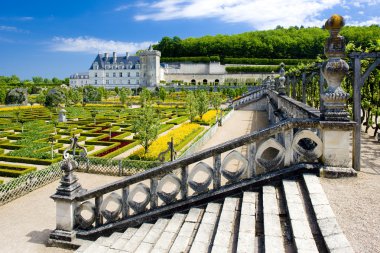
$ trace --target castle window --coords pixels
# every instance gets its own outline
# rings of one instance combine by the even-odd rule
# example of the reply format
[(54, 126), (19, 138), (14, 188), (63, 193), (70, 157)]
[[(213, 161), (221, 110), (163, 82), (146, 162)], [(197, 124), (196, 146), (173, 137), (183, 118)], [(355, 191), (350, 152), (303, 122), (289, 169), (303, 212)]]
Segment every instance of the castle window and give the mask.
[(96, 71), (94, 75), (96, 77), (98, 77), (98, 75)]
[(136, 69), (140, 69), (140, 65), (138, 64), (134, 65), (136, 66)]
[(99, 84), (98, 83), (96, 79), (95, 81), (95, 85)]
[(127, 76), (130, 77), (130, 72), (129, 73), (128, 71)]
[(130, 80), (128, 80), (128, 84), (130, 84)]
[(106, 77), (109, 77), (109, 73), (106, 73)]
[(116, 77), (116, 72), (113, 72), (113, 77)]
[(119, 72), (119, 77), (122, 77), (122, 72)]
[(106, 84), (109, 84), (109, 80), (106, 80)]
[(141, 81), (137, 80), (137, 84), (140, 84), (140, 82)]

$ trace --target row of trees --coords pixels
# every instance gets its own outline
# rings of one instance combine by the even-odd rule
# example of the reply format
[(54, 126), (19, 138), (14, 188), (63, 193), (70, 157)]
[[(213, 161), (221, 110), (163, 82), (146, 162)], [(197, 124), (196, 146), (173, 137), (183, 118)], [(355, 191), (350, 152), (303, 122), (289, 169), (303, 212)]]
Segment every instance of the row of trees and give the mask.
[(40, 77), (41, 76), (32, 77), (32, 80), (28, 79), (22, 80), (16, 75), (11, 75), (13, 76), (0, 76), (0, 86), (15, 86), (20, 85), (24, 86), (41, 85), (60, 85), (64, 84), (68, 85), (69, 83), (69, 78), (61, 79), (54, 77), (52, 79)]
[[(255, 58), (271, 58), (275, 59), (282, 58), (305, 58), (314, 59), (323, 53), (325, 39), (329, 36), (328, 31), (320, 28), (305, 28), (291, 27), (286, 29), (279, 27), (274, 30), (248, 32), (234, 35), (226, 35), (206, 36), (198, 38), (192, 38), (182, 39), (178, 37), (163, 37), (161, 41), (153, 48), (161, 51), (163, 57), (180, 57), (203, 56), (219, 56), (222, 58), (226, 57)], [(367, 48), (373, 43), (380, 38), (380, 28), (377, 24), (367, 27), (344, 27), (341, 32), (348, 42), (352, 42), (357, 47)]]

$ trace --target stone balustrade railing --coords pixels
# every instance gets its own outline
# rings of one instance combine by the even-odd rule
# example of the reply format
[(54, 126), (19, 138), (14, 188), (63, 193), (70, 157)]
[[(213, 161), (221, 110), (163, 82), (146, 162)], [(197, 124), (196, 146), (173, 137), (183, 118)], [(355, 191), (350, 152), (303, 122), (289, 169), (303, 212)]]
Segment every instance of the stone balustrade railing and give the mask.
[(66, 160), (65, 175), (62, 179), (62, 183), (56, 194), (52, 196), (57, 205), (57, 227), (50, 237), (54, 240), (69, 241), (75, 237), (90, 237), (130, 226), (135, 226), (163, 215), (167, 215), (200, 201), (209, 199), (218, 195), (254, 182), (263, 177), (270, 178), (271, 173), (281, 174), (287, 172), (291, 169), (318, 168), (322, 166), (350, 167), (350, 159), (348, 146), (344, 139), (353, 129), (354, 122), (329, 122), (316, 119), (290, 119), (260, 131), (252, 133), (183, 158), (165, 164), (146, 171), (88, 191), (81, 188), (72, 172), (76, 164), (71, 159)]
[(235, 109), (239, 109), (239, 108), (252, 102), (261, 98), (265, 94), (266, 90), (265, 86), (262, 85), (262, 86), (257, 87), (256, 89), (232, 101), (232, 105), (231, 106)]

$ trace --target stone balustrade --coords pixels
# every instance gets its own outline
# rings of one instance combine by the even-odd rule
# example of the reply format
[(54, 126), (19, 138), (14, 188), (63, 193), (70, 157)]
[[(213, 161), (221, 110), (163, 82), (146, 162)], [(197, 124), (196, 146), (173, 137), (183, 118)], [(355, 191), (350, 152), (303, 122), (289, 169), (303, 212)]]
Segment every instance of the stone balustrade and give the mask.
[[(350, 162), (347, 143), (337, 140), (331, 136), (331, 129), (348, 133), (353, 130), (353, 122), (330, 122), (312, 119), (289, 119), (257, 132), (252, 133), (192, 155), (174, 161), (101, 187), (87, 191), (80, 188), (73, 188), (68, 180), (63, 180), (58, 192), (52, 196), (57, 205), (57, 228), (50, 236), (52, 240), (69, 241), (76, 237), (88, 238), (97, 234), (139, 224), (155, 217), (185, 208), (190, 205), (245, 186), (272, 176), (307, 168), (317, 169), (324, 166), (350, 167)], [(68, 159), (70, 167), (69, 174), (75, 167), (75, 163)], [(65, 195), (61, 195), (62, 187), (75, 190), (65, 191)], [(73, 184), (77, 184), (76, 180), (72, 180)]]

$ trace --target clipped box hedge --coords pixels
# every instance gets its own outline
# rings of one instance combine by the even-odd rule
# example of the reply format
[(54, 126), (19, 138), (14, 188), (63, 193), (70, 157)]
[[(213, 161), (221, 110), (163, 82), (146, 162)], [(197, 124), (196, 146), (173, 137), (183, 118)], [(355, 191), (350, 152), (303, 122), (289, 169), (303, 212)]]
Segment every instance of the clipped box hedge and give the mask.
[(0, 160), (9, 162), (24, 163), (40, 165), (49, 165), (55, 163), (56, 163), (62, 160), (62, 157), (58, 157), (53, 159), (44, 159), (32, 158), (22, 157), (12, 156), (0, 155)]
[(36, 167), (32, 166), (16, 165), (0, 163), (0, 176), (7, 177), (17, 177), (30, 172), (36, 170)]
[(139, 141), (135, 141), (131, 143), (110, 153), (104, 156), (101, 157), (103, 158), (112, 158), (117, 156), (134, 147), (140, 144), (141, 142)]
[(173, 124), (177, 125), (185, 122), (189, 119), (188, 118), (187, 116), (182, 116), (171, 120), (165, 123), (169, 124)]
[(17, 150), (22, 148), (26, 148), (25, 147), (24, 145), (19, 145), (8, 143), (6, 144), (0, 144), (0, 148), (12, 150)]

